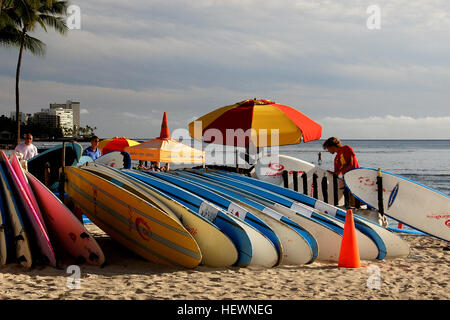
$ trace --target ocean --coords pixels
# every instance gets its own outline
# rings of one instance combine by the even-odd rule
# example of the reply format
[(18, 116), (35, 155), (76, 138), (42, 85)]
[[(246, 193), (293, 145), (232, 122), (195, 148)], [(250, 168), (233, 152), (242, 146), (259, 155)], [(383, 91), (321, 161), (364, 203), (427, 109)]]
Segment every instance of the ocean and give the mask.
[[(343, 140), (342, 144), (351, 146), (355, 152), (361, 167), (377, 168), (400, 175), (429, 187), (450, 196), (450, 140)], [(319, 166), (318, 156), (321, 152), (321, 167), (332, 171), (334, 156), (322, 149), (323, 139), (311, 142), (295, 145), (279, 146), (277, 153), (295, 157)], [(235, 166), (236, 152), (234, 148), (215, 145), (205, 145), (206, 159), (206, 164), (213, 164), (214, 159), (226, 159), (226, 165)], [(40, 149), (50, 148), (61, 143), (35, 141), (34, 144)], [(398, 223), (388, 217), (389, 227), (396, 227)], [(80, 143), (84, 148), (89, 147), (90, 142)], [(184, 140), (185, 144), (194, 146), (191, 140)], [(171, 164), (171, 168), (184, 167), (181, 165), (175, 165)], [(134, 139), (143, 142), (151, 139)], [(238, 148), (238, 152), (244, 153), (244, 149)], [(269, 150), (261, 150), (260, 156)], [(240, 165), (240, 167), (249, 167), (249, 165)]]
[[(361, 167), (380, 168), (386, 171), (398, 174), (437, 190), (450, 196), (450, 140), (342, 140), (342, 144), (351, 146), (355, 152)], [(333, 170), (333, 164), (334, 156), (322, 149), (323, 139), (296, 145), (278, 146), (278, 153), (295, 157), (314, 164), (318, 166), (318, 155), (320, 151), (322, 160), (321, 167), (325, 169)], [(215, 154), (207, 153), (212, 150), (211, 145), (204, 148), (207, 152), (206, 157), (206, 163), (210, 165), (214, 155), (227, 160), (227, 165), (234, 166), (235, 162), (235, 153), (234, 148), (228, 148), (222, 156), (218, 150), (221, 146), (217, 146)], [(34, 144), (39, 148), (49, 148), (60, 143), (35, 141)], [(90, 143), (80, 143), (85, 149)], [(190, 145), (192, 140), (187, 140), (183, 143)], [(181, 167), (172, 164), (171, 168)], [(151, 140), (143, 138), (138, 141)], [(262, 149), (261, 154), (268, 151)]]

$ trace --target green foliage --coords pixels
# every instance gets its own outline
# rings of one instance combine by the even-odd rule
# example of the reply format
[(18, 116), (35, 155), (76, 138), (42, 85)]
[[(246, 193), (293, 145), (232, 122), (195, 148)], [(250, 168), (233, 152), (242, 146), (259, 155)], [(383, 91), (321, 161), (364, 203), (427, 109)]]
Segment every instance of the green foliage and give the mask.
[[(41, 139), (58, 139), (63, 137), (63, 132), (61, 128), (52, 128), (48, 126), (40, 124), (34, 123), (30, 123), (26, 124), (21, 124), (21, 132), (30, 133), (32, 134), (34, 138)], [(4, 131), (14, 132), (16, 124), (15, 120), (9, 118), (3, 115), (0, 118), (0, 128)]]
[(16, 142), (19, 143), (21, 130), (20, 119), (20, 105), (19, 84), (21, 65), (24, 50), (30, 52), (34, 55), (44, 55), (45, 51), (45, 44), (40, 40), (29, 35), (28, 33), (34, 31), (40, 26), (46, 33), (50, 27), (60, 34), (66, 34), (68, 30), (65, 19), (68, 3), (67, 1), (57, 0), (4, 0), (0, 2), (0, 45), (19, 47), (19, 53), (16, 74), (16, 86), (15, 90), (16, 96)]

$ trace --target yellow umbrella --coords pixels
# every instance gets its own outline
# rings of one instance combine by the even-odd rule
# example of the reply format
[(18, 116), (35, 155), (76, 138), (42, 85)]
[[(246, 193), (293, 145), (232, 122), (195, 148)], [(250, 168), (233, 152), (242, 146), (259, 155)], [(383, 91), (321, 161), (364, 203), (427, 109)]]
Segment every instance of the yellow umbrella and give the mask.
[(128, 152), (133, 160), (153, 161), (173, 163), (175, 162), (182, 163), (189, 163), (193, 164), (200, 163), (204, 163), (205, 159), (205, 153), (203, 150), (199, 150), (186, 145), (171, 138), (169, 134), (169, 129), (168, 129), (166, 112), (164, 112), (163, 120), (162, 124), (160, 137), (140, 144), (135, 146), (127, 147), (124, 151)]

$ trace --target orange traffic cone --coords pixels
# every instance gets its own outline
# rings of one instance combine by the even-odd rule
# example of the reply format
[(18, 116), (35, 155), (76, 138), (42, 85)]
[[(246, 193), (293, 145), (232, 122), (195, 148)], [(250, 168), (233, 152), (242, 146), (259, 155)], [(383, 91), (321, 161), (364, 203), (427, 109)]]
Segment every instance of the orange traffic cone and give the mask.
[(356, 232), (352, 210), (348, 208), (347, 212), (344, 226), (344, 230), (341, 245), (339, 259), (338, 263), (338, 267), (353, 268), (357, 268), (361, 267), (360, 260), (359, 250), (357, 240)]
[(164, 112), (163, 117), (162, 123), (161, 125), (160, 138), (163, 139), (169, 139), (170, 137), (170, 135), (169, 130), (167, 117), (166, 112)]

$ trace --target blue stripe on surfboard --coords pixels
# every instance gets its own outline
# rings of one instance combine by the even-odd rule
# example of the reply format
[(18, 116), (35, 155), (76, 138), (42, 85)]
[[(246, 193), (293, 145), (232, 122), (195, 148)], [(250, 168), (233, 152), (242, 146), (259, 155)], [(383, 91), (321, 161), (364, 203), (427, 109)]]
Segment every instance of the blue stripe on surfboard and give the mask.
[[(232, 202), (218, 194), (204, 187), (200, 186), (178, 176), (178, 177), (164, 173), (147, 172), (147, 173), (159, 178), (179, 186), (192, 192), (208, 201), (210, 201), (222, 208), (225, 212), (232, 203)], [(246, 212), (245, 222), (252, 226), (268, 238), (272, 242), (276, 249), (280, 257), (281, 255), (280, 241), (278, 237), (266, 223), (251, 213), (250, 212)]]
[[(314, 208), (318, 200), (293, 190), (253, 178), (243, 176), (229, 175), (224, 172), (220, 172), (219, 174), (242, 181), (244, 181), (272, 192), (278, 193), (284, 196), (310, 206)], [(354, 216), (355, 226), (358, 230), (370, 238), (377, 246), (379, 253), (377, 257), (380, 260), (385, 258), (387, 254), (386, 246), (383, 240), (376, 231), (370, 228), (371, 221), (368, 220), (361, 217)], [(336, 218), (345, 223), (346, 211), (336, 207)]]
[(417, 230), (413, 230), (400, 228), (391, 227), (387, 227), (387, 229), (394, 232), (398, 232), (402, 233), (418, 235), (426, 235), (426, 234), (422, 232)]
[[(249, 238), (246, 232), (229, 217), (221, 211), (219, 211), (218, 215), (213, 223), (232, 240), (239, 254), (236, 264), (241, 265), (246, 265), (250, 264), (252, 256), (252, 246)], [(197, 214), (198, 214), (200, 205), (205, 201), (197, 196), (183, 189), (160, 180), (133, 170), (124, 170), (123, 172), (128, 175), (136, 178), (158, 189), (170, 197), (175, 197), (179, 200), (184, 202), (182, 203), (187, 206)]]
[[(181, 175), (189, 179), (193, 180), (197, 183), (201, 184), (210, 189), (226, 194), (232, 198), (240, 201), (262, 212), (266, 207), (260, 203), (252, 200), (248, 198), (226, 188), (216, 184), (215, 185), (216, 181), (213, 182), (206, 178), (194, 174), (187, 171), (178, 171)], [(318, 247), (317, 242), (313, 236), (299, 225), (293, 221), (288, 218), (283, 216), (280, 213), (281, 219), (279, 220), (286, 224), (293, 229), (307, 241), (311, 248), (313, 253), (312, 261), (315, 260), (318, 255)]]

